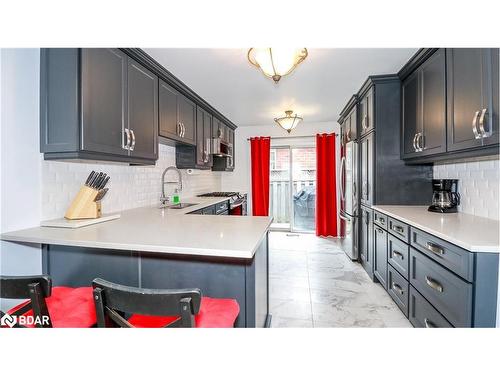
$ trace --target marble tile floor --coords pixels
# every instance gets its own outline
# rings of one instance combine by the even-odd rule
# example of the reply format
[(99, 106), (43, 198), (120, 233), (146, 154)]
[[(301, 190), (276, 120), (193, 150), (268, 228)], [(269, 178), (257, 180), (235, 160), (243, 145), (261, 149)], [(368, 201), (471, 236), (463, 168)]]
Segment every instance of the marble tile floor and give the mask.
[(271, 232), (269, 236), (270, 256), (270, 308), (272, 316), (272, 327), (412, 327), (409, 322), (379, 283), (373, 283), (359, 263), (351, 261), (338, 246), (336, 238), (319, 238), (312, 234), (299, 234), (283, 232)]

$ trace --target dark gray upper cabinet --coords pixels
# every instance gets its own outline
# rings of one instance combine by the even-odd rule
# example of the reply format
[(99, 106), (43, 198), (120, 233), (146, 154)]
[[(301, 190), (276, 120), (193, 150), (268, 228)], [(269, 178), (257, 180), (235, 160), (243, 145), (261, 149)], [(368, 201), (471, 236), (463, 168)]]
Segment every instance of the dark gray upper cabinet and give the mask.
[[(447, 70), (448, 86), (448, 151), (463, 150), (482, 146), (483, 142), (481, 126), (485, 126), (485, 130), (491, 127), (491, 114), (493, 106), (493, 76), (492, 51), (488, 49), (457, 48), (447, 50), (448, 66)], [(482, 117), (482, 111), (486, 109), (486, 114)]]
[[(41, 151), (46, 159), (84, 159), (126, 162), (133, 164), (153, 164), (157, 157), (157, 95), (157, 85), (155, 76), (120, 50), (96, 48), (97, 49), (41, 49)], [(135, 128), (132, 132), (131, 126)]]
[(126, 115), (127, 111), (127, 87), (126, 83), (127, 71), (127, 56), (122, 52), (116, 49), (83, 49), (81, 53), (82, 85), (82, 114), (83, 118), (82, 137), (82, 149), (86, 151), (107, 153), (117, 155), (127, 155), (128, 151), (124, 146), (126, 145), (125, 136), (128, 127)]
[(178, 103), (179, 107), (178, 111), (179, 121), (181, 123), (183, 131), (182, 136), (184, 142), (192, 144), (196, 144), (196, 135), (195, 131), (196, 121), (196, 104), (190, 100), (183, 96), (180, 96)]
[(339, 122), (340, 126), (341, 142), (344, 144), (350, 141), (357, 140), (358, 136), (357, 126), (358, 122), (358, 99), (357, 95), (353, 95), (340, 114), (338, 122)]
[(157, 159), (158, 155), (158, 77), (142, 66), (133, 60), (129, 58), (128, 63), (128, 101), (127, 105), (128, 113), (128, 125), (131, 138), (130, 154), (137, 157), (153, 159)]
[(402, 109), (403, 113), (402, 142), (403, 143), (402, 158), (418, 156), (418, 149), (416, 145), (416, 139), (421, 129), (421, 118), (419, 110), (421, 104), (421, 100), (419, 88), (419, 80), (420, 76), (419, 72), (415, 72), (402, 83), (402, 94), (403, 98)]
[(160, 79), (159, 90), (159, 135), (175, 142), (180, 142), (192, 145), (196, 145), (196, 133), (195, 129), (196, 123), (196, 104), (184, 96), (165, 82)]
[(403, 82), (403, 125), (402, 129), (403, 147), (402, 158), (406, 158), (438, 154), (446, 151), (446, 90), (445, 49), (439, 49)]
[(374, 97), (375, 93), (374, 92), (375, 88), (372, 85), (367, 91), (360, 95), (359, 103), (360, 113), (360, 137), (368, 133), (374, 129), (375, 125)]

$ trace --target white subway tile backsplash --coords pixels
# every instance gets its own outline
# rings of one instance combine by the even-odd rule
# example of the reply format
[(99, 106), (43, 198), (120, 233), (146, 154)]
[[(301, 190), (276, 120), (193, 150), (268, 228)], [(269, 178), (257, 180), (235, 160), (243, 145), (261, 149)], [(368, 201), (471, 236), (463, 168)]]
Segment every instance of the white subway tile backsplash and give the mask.
[[(159, 158), (154, 166), (130, 166), (122, 164), (112, 164), (93, 162), (78, 162), (42, 161), (42, 220), (48, 220), (64, 216), (65, 211), (87, 177), (91, 170), (103, 171), (112, 177), (107, 186), (110, 190), (102, 203), (103, 213), (120, 211), (133, 208), (158, 204), (161, 191), (161, 174), (165, 168), (175, 164), (175, 148), (160, 144), (159, 151)], [(193, 196), (202, 193), (221, 190), (221, 172), (204, 171), (198, 170), (193, 175), (189, 175), (182, 169), (183, 185), (183, 190), (180, 198)], [(167, 195), (173, 191), (175, 185), (165, 185)], [(172, 172), (172, 179), (177, 178)]]
[(461, 204), (458, 209), (462, 212), (498, 220), (500, 219), (500, 209), (499, 205), (500, 187), (500, 163), (498, 157), (483, 157), (467, 159), (451, 162), (445, 162), (434, 165), (433, 171), (435, 179), (444, 178), (453, 178), (459, 180), (458, 190), (461, 195)]

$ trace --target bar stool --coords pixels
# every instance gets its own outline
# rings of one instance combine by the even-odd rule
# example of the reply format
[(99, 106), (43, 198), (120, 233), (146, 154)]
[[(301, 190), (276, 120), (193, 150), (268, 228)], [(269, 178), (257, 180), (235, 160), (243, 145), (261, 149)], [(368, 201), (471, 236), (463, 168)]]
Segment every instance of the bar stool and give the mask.
[(95, 326), (96, 320), (92, 287), (71, 288), (62, 286), (52, 287), (52, 279), (46, 275), (38, 275), (36, 276), (0, 276), (0, 297), (12, 299), (28, 299), (5, 313), (1, 311), (2, 327), (10, 326), (15, 327), (36, 328), (85, 328)]
[(94, 296), (98, 327), (160, 328), (173, 327), (220, 328), (228, 328), (233, 327), (240, 310), (238, 302), (233, 299), (226, 299), (202, 297), (200, 289), (149, 289), (132, 287), (116, 284), (99, 278), (93, 280)]

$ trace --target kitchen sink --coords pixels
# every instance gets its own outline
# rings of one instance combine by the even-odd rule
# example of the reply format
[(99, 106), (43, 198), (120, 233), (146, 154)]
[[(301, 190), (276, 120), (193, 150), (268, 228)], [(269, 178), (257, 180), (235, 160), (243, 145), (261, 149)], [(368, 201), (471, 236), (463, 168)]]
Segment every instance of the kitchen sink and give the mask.
[(179, 204), (166, 205), (159, 208), (176, 209), (182, 209), (197, 205), (199, 203), (177, 203)]

